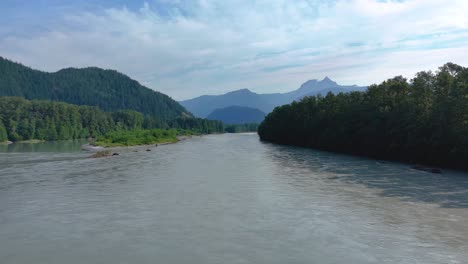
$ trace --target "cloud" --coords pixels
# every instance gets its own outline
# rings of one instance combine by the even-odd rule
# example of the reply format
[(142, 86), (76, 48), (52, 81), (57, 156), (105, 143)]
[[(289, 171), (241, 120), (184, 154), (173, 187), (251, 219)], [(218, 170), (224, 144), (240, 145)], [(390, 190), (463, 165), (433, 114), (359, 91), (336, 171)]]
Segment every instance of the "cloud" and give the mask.
[(272, 92), (293, 90), (308, 79), (329, 76), (340, 82), (364, 85), (384, 80), (398, 74), (410, 76), (419, 70), (432, 69), (448, 61), (468, 65), (468, 18), (463, 10), (468, 10), (468, 0), (454, 0), (449, 4), (441, 0), (419, 0), (397, 1), (351, 0), (322, 1), (318, 0), (238, 1), (231, 0), (167, 1), (143, 2), (139, 8), (118, 7), (107, 7), (91, 11), (81, 10), (63, 12), (58, 23), (42, 24), (39, 30), (31, 30), (31, 34), (16, 34), (4, 28), (14, 28), (15, 24), (0, 26), (0, 32), (10, 32), (0, 36), (0, 54), (36, 68), (52, 71), (71, 66), (79, 67), (92, 65), (107, 68), (113, 68), (125, 73), (154, 89), (168, 94), (178, 99), (183, 99), (207, 93), (218, 94), (234, 89), (247, 87), (259, 92)]

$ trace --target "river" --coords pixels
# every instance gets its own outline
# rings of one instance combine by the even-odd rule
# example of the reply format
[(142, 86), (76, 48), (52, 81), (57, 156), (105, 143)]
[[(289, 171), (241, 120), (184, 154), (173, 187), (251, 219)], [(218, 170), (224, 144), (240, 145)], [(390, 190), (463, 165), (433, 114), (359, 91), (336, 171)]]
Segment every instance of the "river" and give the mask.
[(79, 151), (79, 143), (49, 143), (42, 143), (41, 147), (4, 147), (0, 157), (0, 264), (16, 263), (189, 263), (193, 264), (230, 263), (425, 263), (468, 263), (468, 173), (444, 170), (442, 175), (413, 170), (406, 164), (379, 161), (300, 148), (262, 143), (255, 134), (225, 134), (196, 137), (176, 144), (160, 146), (149, 151), (124, 152), (117, 156), (97, 159), (89, 158), (90, 153)]

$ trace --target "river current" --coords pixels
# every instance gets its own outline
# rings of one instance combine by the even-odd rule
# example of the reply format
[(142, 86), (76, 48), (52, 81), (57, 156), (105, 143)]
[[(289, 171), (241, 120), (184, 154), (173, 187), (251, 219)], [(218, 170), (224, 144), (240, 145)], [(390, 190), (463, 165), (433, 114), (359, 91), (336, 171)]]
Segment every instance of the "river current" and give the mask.
[(197, 137), (174, 144), (136, 152), (122, 151), (119, 156), (95, 159), (90, 154), (79, 150), (80, 143), (65, 142), (3, 147), (0, 154), (0, 263), (72, 263), (189, 263), (193, 264), (230, 263), (425, 263), (468, 263), (468, 173), (445, 170), (440, 175), (411, 169), (409, 165), (260, 142), (256, 134), (224, 134)]

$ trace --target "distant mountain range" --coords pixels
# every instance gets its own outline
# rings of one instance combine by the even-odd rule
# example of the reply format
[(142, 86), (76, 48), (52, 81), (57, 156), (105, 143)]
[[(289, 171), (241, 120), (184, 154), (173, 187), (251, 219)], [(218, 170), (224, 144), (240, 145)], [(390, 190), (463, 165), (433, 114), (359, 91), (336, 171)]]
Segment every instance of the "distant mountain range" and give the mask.
[(291, 103), (295, 100), (299, 100), (306, 96), (318, 95), (319, 94), (325, 95), (329, 92), (335, 93), (357, 91), (363, 91), (368, 88), (354, 85), (348, 86), (339, 85), (327, 77), (322, 80), (310, 80), (301, 85), (299, 89), (286, 93), (258, 94), (247, 89), (236, 90), (222, 95), (204, 95), (193, 99), (185, 100), (180, 102), (185, 108), (196, 116), (204, 118), (206, 117), (216, 109), (225, 108), (231, 106), (241, 106), (259, 109), (261, 111), (265, 113), (269, 113), (277, 106)]
[(210, 120), (218, 120), (223, 122), (226, 124), (239, 124), (256, 123), (260, 123), (265, 117), (265, 113), (255, 108), (246, 107), (240, 106), (231, 106), (219, 109), (215, 109), (212, 113), (205, 117)]
[(38, 71), (22, 65), (0, 57), (0, 96), (16, 96), (28, 99), (40, 99), (66, 102), (71, 104), (96, 106), (105, 111), (111, 111), (127, 109), (133, 110), (162, 119), (172, 119), (184, 116), (191, 116), (186, 109), (177, 102), (166, 95), (155, 91), (141, 85), (136, 81), (123, 74), (113, 70), (106, 70), (94, 67), (78, 69), (74, 68), (63, 69), (53, 73)]

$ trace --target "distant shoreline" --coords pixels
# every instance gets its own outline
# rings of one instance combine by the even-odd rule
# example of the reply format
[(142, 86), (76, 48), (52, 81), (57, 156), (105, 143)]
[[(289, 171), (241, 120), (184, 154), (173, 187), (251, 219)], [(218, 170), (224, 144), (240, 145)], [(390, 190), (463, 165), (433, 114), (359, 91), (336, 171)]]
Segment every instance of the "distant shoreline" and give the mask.
[(114, 146), (112, 147), (96, 146), (89, 143), (81, 146), (81, 150), (86, 151), (95, 152), (108, 150), (111, 151), (134, 150), (147, 149), (156, 147), (164, 145), (174, 144), (179, 142), (185, 140), (195, 137), (201, 137), (201, 135), (193, 135), (189, 136), (177, 136), (177, 140), (176, 141), (172, 141), (164, 142), (153, 144), (135, 145), (123, 146)]

